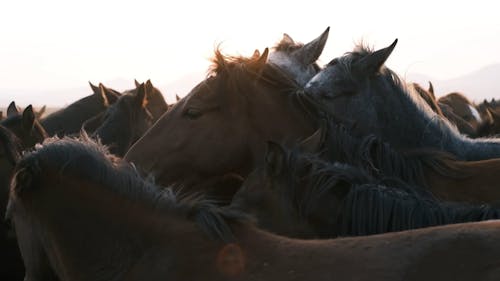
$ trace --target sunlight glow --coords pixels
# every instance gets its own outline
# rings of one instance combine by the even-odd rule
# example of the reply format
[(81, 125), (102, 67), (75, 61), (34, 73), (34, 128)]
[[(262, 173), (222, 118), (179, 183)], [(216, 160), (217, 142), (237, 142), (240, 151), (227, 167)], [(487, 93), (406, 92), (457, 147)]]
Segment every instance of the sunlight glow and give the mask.
[(49, 0), (43, 1), (26, 0), (3, 2), (0, 20), (2, 43), (0, 47), (0, 101), (5, 105), (12, 99), (61, 105), (68, 103), (89, 92), (87, 81), (106, 83), (121, 90), (132, 87), (134, 78), (140, 81), (151, 79), (171, 102), (175, 94), (184, 95), (203, 78), (215, 46), (221, 42), (225, 53), (249, 55), (256, 49), (262, 50), (275, 44), (285, 31), (298, 41), (306, 42), (318, 36), (327, 26), (331, 27), (330, 36), (321, 59), (323, 63), (348, 51), (361, 39), (378, 48), (384, 47), (399, 37), (398, 45), (387, 65), (404, 77), (407, 73), (420, 73), (436, 79), (448, 79), (475, 71), (485, 66), (500, 62), (500, 22), (496, 14), (498, 10), (494, 1), (453, 2), (449, 1), (423, 1), (408, 3), (404, 1), (278, 1), (255, 1), (237, 4), (233, 1), (115, 1), (69, 1)]

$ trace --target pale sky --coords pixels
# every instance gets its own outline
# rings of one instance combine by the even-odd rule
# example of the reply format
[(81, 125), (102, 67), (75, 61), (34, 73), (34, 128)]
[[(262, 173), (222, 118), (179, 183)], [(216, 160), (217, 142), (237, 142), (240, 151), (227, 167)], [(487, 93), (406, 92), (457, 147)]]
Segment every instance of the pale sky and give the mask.
[[(308, 42), (320, 34), (327, 26), (331, 27), (329, 38), (321, 59), (323, 64), (349, 50), (361, 39), (378, 48), (387, 46), (397, 37), (399, 42), (387, 65), (402, 76), (406, 73), (421, 73), (439, 79), (448, 79), (468, 73), (487, 65), (500, 62), (500, 19), (497, 1), (419, 1), (319, 1), (315, 0), (299, 1), (189, 1), (99, 1), (15, 0), (0, 3), (0, 92), (3, 103), (10, 89), (14, 94), (8, 99), (27, 98), (15, 96), (40, 91), (50, 101), (49, 91), (85, 87), (89, 80), (95, 82), (128, 79), (132, 88), (134, 78), (141, 80), (151, 79), (156, 84), (167, 84), (191, 73), (202, 73), (206, 71), (215, 46), (220, 42), (226, 53), (249, 55), (255, 50), (273, 46), (285, 31), (297, 41)], [(172, 95), (177, 89), (162, 89), (166, 97)]]

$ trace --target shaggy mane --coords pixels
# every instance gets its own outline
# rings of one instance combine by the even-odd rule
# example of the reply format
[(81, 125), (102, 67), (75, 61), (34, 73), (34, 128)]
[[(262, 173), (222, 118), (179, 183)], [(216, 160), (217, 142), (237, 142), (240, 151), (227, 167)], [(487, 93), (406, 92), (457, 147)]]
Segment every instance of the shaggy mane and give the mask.
[(163, 188), (143, 179), (131, 164), (109, 153), (107, 147), (90, 138), (83, 132), (79, 138), (65, 137), (61, 139), (57, 137), (47, 139), (42, 145), (37, 145), (35, 150), (25, 155), (18, 165), (16, 171), (29, 171), (33, 179), (28, 186), (23, 186), (23, 182), (17, 182), (12, 188), (17, 197), (22, 197), (22, 193), (34, 188), (51, 188), (38, 185), (38, 178), (42, 177), (49, 171), (56, 171), (62, 176), (78, 178), (105, 186), (115, 194), (139, 202), (144, 202), (158, 210), (174, 214), (193, 221), (206, 233), (213, 238), (217, 238), (227, 242), (234, 241), (234, 237), (228, 223), (232, 221), (239, 222), (247, 222), (249, 218), (245, 214), (232, 210), (223, 210), (217, 207), (210, 201), (205, 199), (200, 195), (179, 196), (169, 188)]

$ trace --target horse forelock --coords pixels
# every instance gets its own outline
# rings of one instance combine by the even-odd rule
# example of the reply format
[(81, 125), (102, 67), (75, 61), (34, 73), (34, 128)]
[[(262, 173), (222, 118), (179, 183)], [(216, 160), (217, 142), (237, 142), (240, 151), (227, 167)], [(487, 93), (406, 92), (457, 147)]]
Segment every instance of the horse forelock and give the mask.
[(259, 81), (278, 87), (283, 91), (291, 91), (299, 89), (300, 87), (295, 80), (284, 70), (272, 63), (265, 63), (262, 68), (257, 70), (252, 67), (252, 64), (257, 62), (260, 58), (256, 56), (249, 57), (224, 55), (219, 49), (217, 49), (212, 59), (212, 63), (208, 73), (209, 76), (216, 76), (224, 73), (232, 80), (237, 82), (245, 79), (248, 81)]
[(35, 166), (39, 176), (51, 176), (47, 173), (57, 173), (57, 177), (62, 178), (66, 176), (93, 183), (97, 186), (104, 186), (115, 194), (135, 202), (141, 202), (159, 212), (163, 212), (185, 218), (194, 221), (202, 230), (213, 238), (219, 238), (226, 242), (234, 240), (229, 224), (231, 222), (248, 222), (248, 215), (232, 210), (224, 210), (216, 208), (212, 202), (201, 196), (181, 196), (177, 193), (172, 191), (170, 187), (164, 188), (142, 178), (135, 167), (109, 153), (107, 147), (92, 139), (83, 132), (79, 138), (66, 137), (62, 138), (55, 137), (47, 139), (43, 144), (36, 146), (35, 150), (26, 154), (21, 161), (16, 170), (31, 170)]
[(282, 40), (276, 44), (272, 49), (277, 52), (283, 52), (290, 53), (303, 47), (304, 45), (303, 43), (286, 40)]

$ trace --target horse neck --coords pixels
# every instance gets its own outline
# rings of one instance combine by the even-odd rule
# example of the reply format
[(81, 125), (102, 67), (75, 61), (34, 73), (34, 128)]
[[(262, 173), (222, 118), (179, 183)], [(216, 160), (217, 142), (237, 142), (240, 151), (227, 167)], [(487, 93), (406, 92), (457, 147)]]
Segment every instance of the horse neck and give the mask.
[[(87, 280), (95, 280), (97, 276), (109, 280), (114, 276), (119, 276), (144, 255), (146, 250), (160, 243), (165, 247), (169, 246), (168, 242), (180, 243), (186, 238), (169, 230), (174, 230), (186, 234), (199, 233), (194, 224), (173, 215), (161, 214), (154, 209), (155, 202), (142, 202), (121, 196), (103, 187), (71, 180), (66, 180), (62, 183), (58, 183), (52, 179), (46, 180), (42, 179), (41, 184), (45, 191), (41, 190), (26, 208), (32, 216), (36, 218), (41, 228), (40, 233), (51, 263), (58, 269), (59, 274), (68, 274), (65, 279), (69, 279), (79, 273), (89, 274)], [(112, 270), (105, 272), (106, 276), (98, 275), (104, 273), (95, 271), (104, 264)]]
[[(395, 96), (379, 100), (375, 107), (381, 109), (378, 113), (379, 123), (388, 125), (381, 126), (381, 138), (387, 141), (397, 149), (428, 147), (448, 152), (463, 160), (482, 160), (500, 157), (500, 141), (493, 139), (470, 139), (462, 135), (447, 121), (434, 112), (425, 108), (425, 102), (420, 98), (409, 93), (402, 89), (397, 85), (391, 85), (392, 89), (390, 93), (378, 93), (378, 95), (393, 95)], [(384, 83), (379, 80), (376, 83)]]
[(445, 121), (434, 112), (430, 110), (422, 99), (402, 88), (394, 82), (387, 82), (386, 77), (381, 77), (373, 82), (373, 86), (378, 86), (384, 89), (390, 88), (390, 90), (381, 91), (378, 93), (373, 92), (369, 95), (385, 97), (380, 99), (375, 100), (375, 108), (380, 109), (377, 111), (380, 132), (379, 137), (388, 142), (397, 149), (408, 149), (424, 147), (429, 147), (447, 151), (460, 156), (461, 154), (458, 148), (462, 144), (463, 137)]
[(252, 139), (254, 160), (260, 159), (264, 156), (265, 146), (267, 141), (271, 141), (283, 144), (295, 144), (311, 135), (316, 128), (316, 125), (309, 115), (297, 103), (293, 97), (294, 93), (277, 93), (267, 94), (263, 93), (264, 102), (259, 101), (254, 103), (249, 107), (251, 111), (249, 121), (257, 133), (253, 136), (248, 136)]
[(98, 99), (97, 95), (94, 94), (83, 98), (71, 104), (65, 108), (59, 110), (43, 118), (40, 122), (50, 136), (54, 135), (57, 133), (69, 134), (78, 132), (85, 121), (105, 110), (106, 108), (102, 101)]
[(100, 139), (101, 143), (109, 147), (109, 151), (113, 154), (122, 157), (130, 147), (134, 140), (132, 138), (133, 130), (132, 126), (128, 126), (126, 131), (122, 129), (124, 124), (120, 124), (119, 129), (117, 126), (109, 125), (105, 123), (97, 129), (94, 134), (96, 136)]

